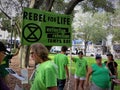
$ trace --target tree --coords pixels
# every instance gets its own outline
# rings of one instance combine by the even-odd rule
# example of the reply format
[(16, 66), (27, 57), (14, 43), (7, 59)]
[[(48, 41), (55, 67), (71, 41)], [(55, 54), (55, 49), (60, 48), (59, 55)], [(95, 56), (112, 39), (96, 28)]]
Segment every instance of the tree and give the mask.
[(1, 13), (0, 17), (2, 17), (1, 20), (1, 25), (0, 29), (5, 31), (6, 29), (9, 33), (11, 31), (11, 27), (10, 20), (9, 19), (5, 17), (5, 15)]
[(112, 40), (114, 44), (115, 42), (120, 43), (120, 19), (119, 21), (120, 15), (120, 3), (119, 1), (118, 6), (116, 9), (115, 13), (110, 20), (112, 29), (111, 33), (113, 34), (113, 40)]
[(98, 13), (93, 13), (95, 14), (88, 12), (90, 13), (86, 12), (88, 13), (82, 13), (82, 10), (78, 12), (79, 13), (75, 15), (78, 17), (80, 17), (76, 19), (73, 24), (74, 30), (76, 31), (78, 38), (82, 38), (83, 39), (85, 44), (85, 48), (84, 51), (86, 55), (87, 42), (89, 41), (93, 41), (92, 42), (97, 44), (97, 43), (101, 41), (102, 43), (102, 40), (106, 40), (107, 33), (107, 29), (105, 28), (106, 24), (110, 21), (109, 20), (107, 16), (107, 13), (104, 12), (100, 13), (102, 12)]

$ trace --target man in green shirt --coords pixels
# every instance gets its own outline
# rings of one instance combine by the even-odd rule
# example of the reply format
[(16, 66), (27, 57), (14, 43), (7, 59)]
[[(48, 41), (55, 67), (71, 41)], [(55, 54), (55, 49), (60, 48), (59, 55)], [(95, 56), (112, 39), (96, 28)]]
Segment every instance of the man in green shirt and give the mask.
[(87, 62), (83, 57), (83, 52), (81, 51), (78, 52), (78, 57), (76, 57), (72, 58), (73, 62), (75, 62), (76, 66), (75, 71), (75, 90), (79, 90), (78, 89), (80, 83), (80, 90), (84, 90), (84, 84), (86, 76), (87, 70)]
[(37, 65), (36, 70), (35, 68), (35, 72), (34, 74), (36, 75), (33, 75), (33, 80), (30, 90), (57, 90), (57, 66), (51, 61), (50, 60), (48, 57), (48, 51), (46, 47), (42, 44), (38, 43), (34, 43), (36, 44), (32, 44), (30, 50), (31, 57), (35, 62)]
[(63, 90), (65, 85), (66, 79), (66, 78), (69, 79), (69, 73), (67, 65), (68, 65), (68, 59), (66, 55), (65, 54), (67, 50), (67, 47), (66, 46), (62, 46), (61, 51), (61, 53), (57, 54), (54, 58), (54, 62), (58, 67), (58, 77), (57, 75), (58, 81), (57, 79), (58, 86), (58, 90)]

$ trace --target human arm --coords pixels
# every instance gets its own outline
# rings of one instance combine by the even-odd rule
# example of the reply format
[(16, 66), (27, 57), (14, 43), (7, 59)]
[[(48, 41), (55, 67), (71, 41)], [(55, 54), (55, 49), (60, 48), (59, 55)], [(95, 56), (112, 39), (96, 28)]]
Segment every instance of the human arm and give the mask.
[(66, 64), (65, 69), (67, 77), (67, 80), (69, 80), (69, 73), (68, 66)]
[(115, 67), (115, 71), (117, 72), (115, 72), (116, 76), (118, 76), (117, 67)]
[(116, 78), (118, 77), (118, 73), (117, 69), (118, 65), (115, 61), (114, 63), (114, 67)]
[(117, 78), (118, 76), (117, 67), (115, 67), (115, 72), (116, 70), (115, 74)]
[(67, 80), (69, 80), (69, 76), (68, 63), (68, 58), (66, 57), (64, 64), (64, 68), (67, 76)]
[(89, 67), (88, 70), (86, 77), (86, 80), (85, 85), (88, 86), (89, 84), (89, 80), (90, 76), (92, 73), (93, 72), (92, 67)]

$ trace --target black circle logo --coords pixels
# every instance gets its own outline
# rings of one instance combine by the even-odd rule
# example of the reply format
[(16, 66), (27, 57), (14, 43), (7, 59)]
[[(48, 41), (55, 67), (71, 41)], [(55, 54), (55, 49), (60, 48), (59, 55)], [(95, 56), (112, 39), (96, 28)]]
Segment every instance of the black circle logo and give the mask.
[(35, 42), (39, 41), (42, 35), (42, 31), (40, 27), (36, 24), (32, 23), (30, 23), (26, 25), (25, 26), (23, 29), (23, 33), (22, 34), (25, 40), (29, 42)]

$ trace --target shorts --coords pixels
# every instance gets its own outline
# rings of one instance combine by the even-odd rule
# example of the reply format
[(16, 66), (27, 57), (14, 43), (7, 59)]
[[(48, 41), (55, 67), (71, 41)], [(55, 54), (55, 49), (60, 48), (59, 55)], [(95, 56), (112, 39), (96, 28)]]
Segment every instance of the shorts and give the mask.
[(92, 82), (90, 90), (110, 90), (110, 88), (103, 89), (99, 87)]
[(74, 78), (77, 79), (82, 80), (86, 80), (86, 77), (84, 76), (80, 77), (76, 75), (74, 75)]

